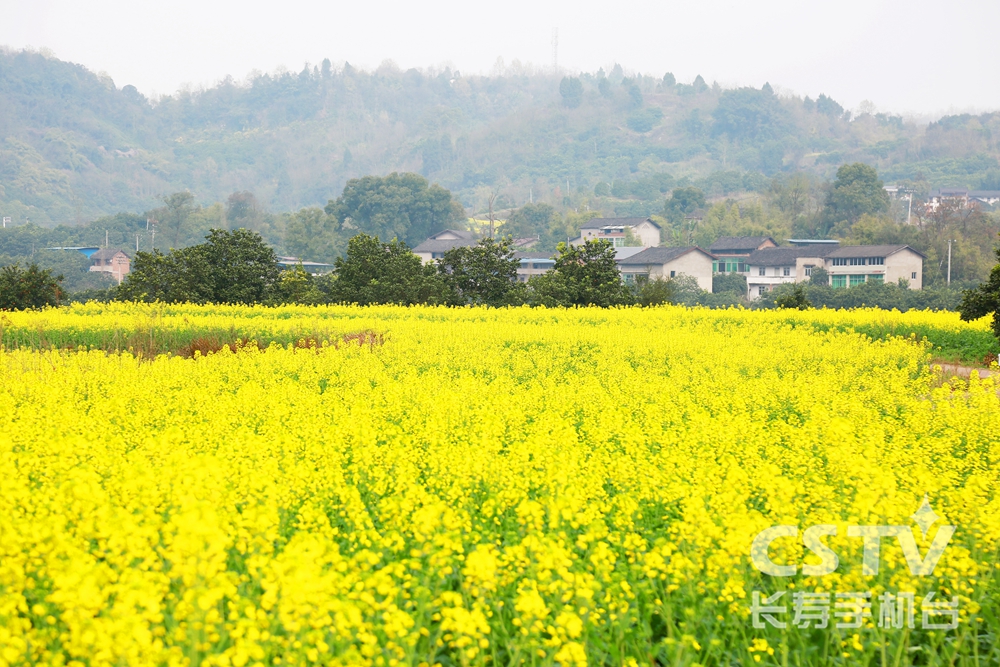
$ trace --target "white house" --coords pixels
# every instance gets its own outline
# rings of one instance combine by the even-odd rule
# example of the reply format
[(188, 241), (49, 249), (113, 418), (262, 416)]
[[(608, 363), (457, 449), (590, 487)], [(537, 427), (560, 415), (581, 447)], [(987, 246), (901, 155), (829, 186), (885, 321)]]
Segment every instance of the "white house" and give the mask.
[(866, 282), (897, 282), (901, 279), (905, 279), (910, 289), (922, 289), (922, 263), (925, 256), (907, 245), (845, 246), (838, 247), (827, 243), (791, 247), (765, 248), (754, 252), (746, 259), (748, 292), (750, 299), (759, 297), (779, 284), (801, 282), (809, 280), (814, 269), (822, 268), (828, 273), (831, 286), (835, 288), (854, 286)]
[(594, 218), (582, 225), (580, 231), (580, 237), (574, 240), (573, 244), (580, 244), (592, 239), (606, 240), (611, 242), (614, 247), (626, 246), (627, 232), (644, 247), (654, 247), (660, 245), (660, 226), (650, 218), (636, 218)]
[(711, 292), (714, 256), (696, 246), (688, 247), (657, 247), (647, 248), (633, 255), (617, 260), (623, 278), (628, 282), (633, 281), (640, 276), (652, 279), (659, 278), (669, 279), (684, 275), (693, 277), (701, 289)]
[(469, 247), (477, 245), (480, 239), (475, 233), (467, 231), (447, 229), (433, 235), (413, 248), (412, 252), (422, 259), (424, 264), (428, 264), (439, 258), (443, 258), (445, 252), (456, 247)]

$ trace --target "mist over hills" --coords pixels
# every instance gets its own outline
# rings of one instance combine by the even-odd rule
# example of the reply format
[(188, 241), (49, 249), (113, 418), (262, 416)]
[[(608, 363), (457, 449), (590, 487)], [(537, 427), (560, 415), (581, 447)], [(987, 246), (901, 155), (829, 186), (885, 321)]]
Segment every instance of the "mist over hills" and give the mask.
[(388, 65), (370, 72), (328, 62), (294, 72), (255, 75), (240, 83), (229, 79), (205, 90), (180, 92), (151, 102), (130, 85), (120, 87), (80, 65), (25, 51), (0, 51), (0, 210), (16, 222), (77, 222), (121, 211), (148, 211), (169, 193), (188, 189), (203, 204), (223, 200), (232, 192), (249, 190), (271, 211), (289, 211), (334, 199), (352, 176), (414, 170), (452, 190), (472, 214), (483, 209), (489, 193), (501, 187), (508, 207), (539, 200), (567, 209), (601, 195), (606, 214), (643, 215), (661, 210), (669, 189), (691, 182), (715, 198), (766, 189), (773, 178), (803, 170), (828, 179), (843, 162), (863, 161), (877, 167), (885, 182), (902, 182), (921, 192), (948, 186), (1000, 189), (1000, 113), (948, 116), (924, 126), (888, 114), (862, 113), (854, 118), (832, 99), (775, 95), (769, 86), (727, 90), (700, 80), (678, 84), (672, 76), (626, 75), (621, 67), (575, 77), (531, 72), (515, 65), (489, 76), (464, 76), (458, 71), (401, 71)]

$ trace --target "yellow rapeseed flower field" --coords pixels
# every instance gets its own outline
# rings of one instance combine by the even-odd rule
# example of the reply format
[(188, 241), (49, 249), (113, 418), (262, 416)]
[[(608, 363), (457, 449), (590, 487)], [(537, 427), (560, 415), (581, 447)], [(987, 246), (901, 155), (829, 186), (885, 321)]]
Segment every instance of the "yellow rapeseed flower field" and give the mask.
[[(943, 380), (930, 369), (928, 346), (900, 336), (874, 340), (871, 332), (988, 331), (986, 322), (964, 324), (948, 313), (722, 311), (676, 308), (597, 310), (302, 307), (258, 308), (111, 304), (0, 315), (0, 491), (0, 665), (638, 665), (996, 664), (1000, 658), (1000, 588), (996, 566), (1000, 529), (1000, 404), (994, 379)], [(249, 343), (203, 356), (191, 340), (209, 335)], [(795, 528), (755, 553), (755, 538), (773, 526)], [(833, 571), (806, 572), (822, 563), (823, 543), (838, 555)], [(906, 547), (910, 539), (933, 572), (922, 573)], [(802, 537), (811, 526), (822, 527), (819, 548)], [(767, 574), (761, 559), (795, 574)]]

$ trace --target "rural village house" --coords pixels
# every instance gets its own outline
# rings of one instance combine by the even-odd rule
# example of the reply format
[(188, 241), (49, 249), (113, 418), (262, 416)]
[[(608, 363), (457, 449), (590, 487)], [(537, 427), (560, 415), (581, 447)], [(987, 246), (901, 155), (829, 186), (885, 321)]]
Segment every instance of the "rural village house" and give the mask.
[(713, 266), (714, 272), (719, 273), (746, 272), (746, 259), (752, 252), (766, 248), (774, 248), (778, 246), (773, 238), (764, 236), (742, 237), (723, 236), (716, 240), (707, 250), (717, 258)]
[(574, 245), (582, 244), (589, 240), (607, 240), (615, 247), (622, 247), (627, 245), (629, 235), (643, 247), (652, 247), (659, 246), (661, 242), (660, 226), (650, 218), (636, 218), (594, 218), (583, 224), (580, 230), (580, 237), (570, 242)]
[(688, 247), (657, 247), (647, 248), (629, 257), (617, 260), (624, 280), (631, 282), (641, 275), (650, 279), (669, 279), (684, 275), (693, 277), (701, 289), (711, 292), (713, 288), (712, 284), (713, 264), (715, 257), (697, 246)]
[(108, 273), (120, 283), (130, 271), (130, 256), (120, 249), (103, 248), (93, 253), (89, 257), (92, 263), (89, 269), (92, 272), (99, 272)]

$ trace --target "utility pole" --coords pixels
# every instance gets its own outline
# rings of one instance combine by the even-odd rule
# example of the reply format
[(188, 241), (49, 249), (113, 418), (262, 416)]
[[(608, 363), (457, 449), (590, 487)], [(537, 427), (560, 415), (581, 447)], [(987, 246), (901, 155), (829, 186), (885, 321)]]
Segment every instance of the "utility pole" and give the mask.
[(136, 252), (139, 252), (139, 235), (137, 232), (136, 237)]
[(105, 246), (103, 247), (108, 248), (109, 246), (109, 233), (107, 229), (106, 228), (106, 233)]
[(947, 283), (950, 287), (951, 279), (951, 263), (952, 247), (952, 243), (956, 240), (950, 239), (948, 241), (948, 256)]

